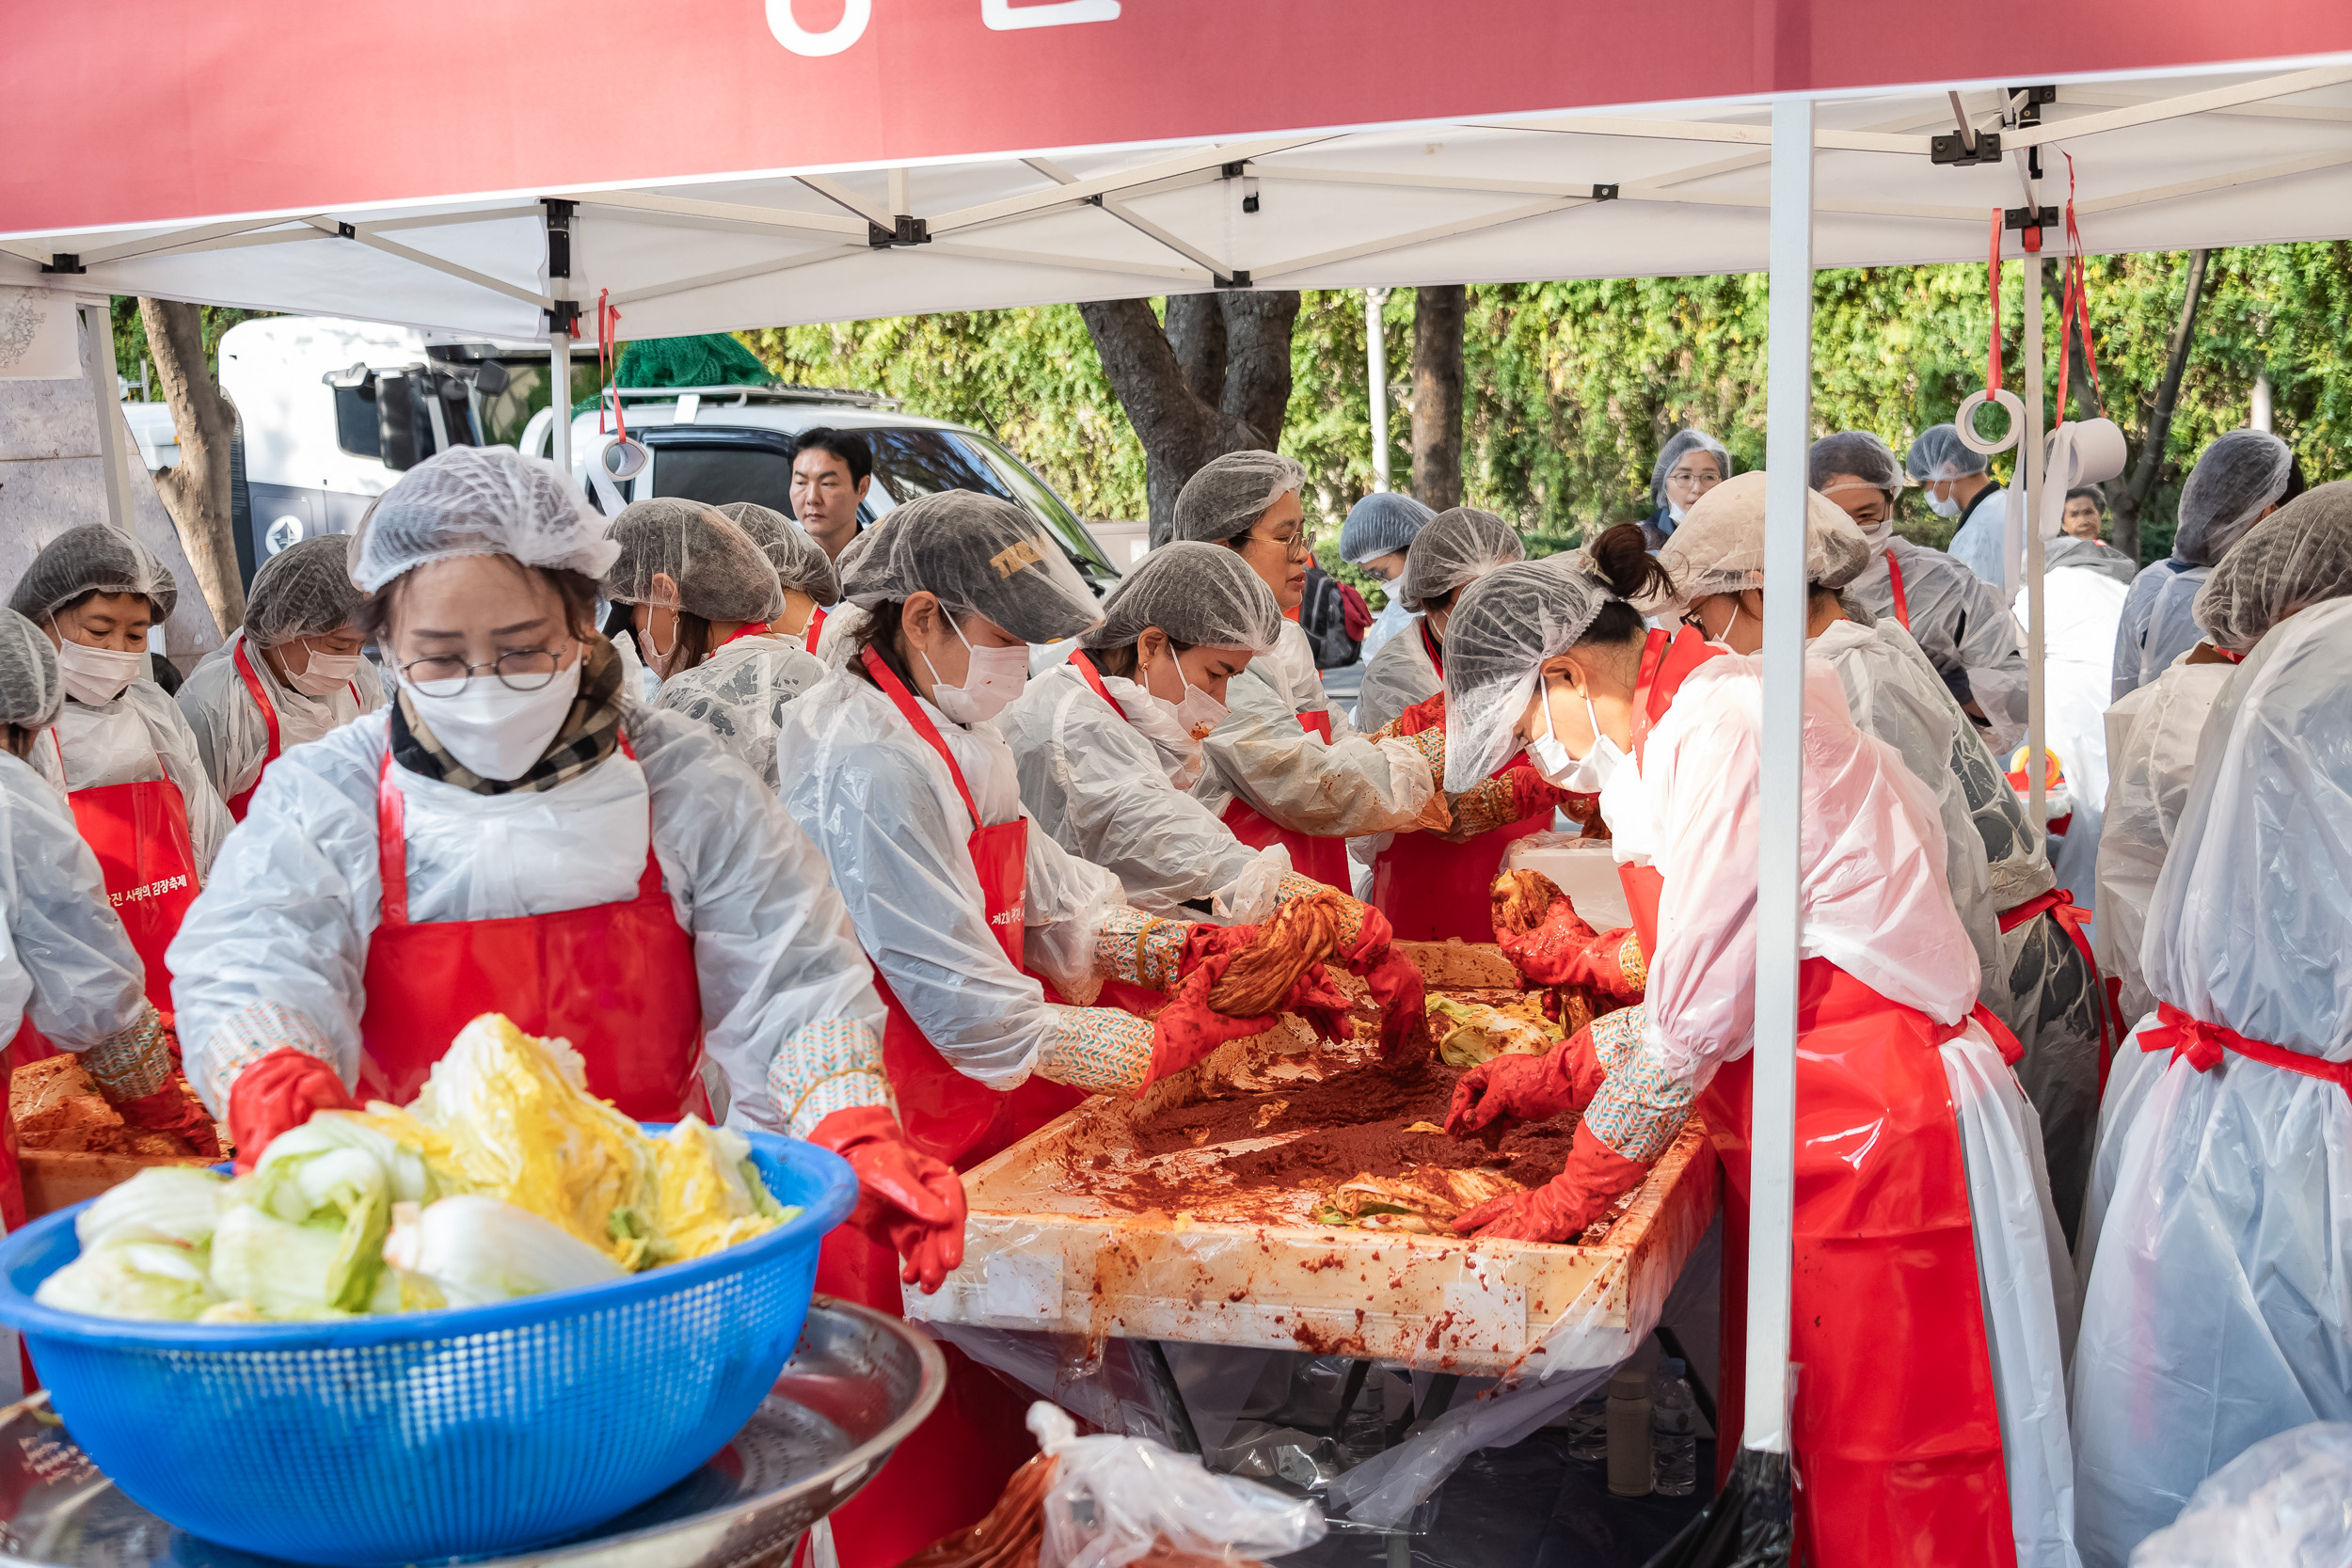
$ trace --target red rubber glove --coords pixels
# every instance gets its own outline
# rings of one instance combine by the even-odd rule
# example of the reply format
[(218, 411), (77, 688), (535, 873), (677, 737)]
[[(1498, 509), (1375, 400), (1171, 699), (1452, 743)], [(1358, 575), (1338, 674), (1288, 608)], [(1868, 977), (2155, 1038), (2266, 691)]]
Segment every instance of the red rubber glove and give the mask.
[(1588, 1026), (1543, 1055), (1503, 1054), (1470, 1069), (1457, 1082), (1445, 1124), (1449, 1135), (1465, 1138), (1499, 1121), (1543, 1120), (1588, 1105), (1607, 1076), (1597, 1057)]
[(1629, 969), (1626, 958), (1630, 928), (1597, 933), (1577, 914), (1570, 900), (1564, 894), (1551, 901), (1543, 919), (1524, 933), (1495, 927), (1496, 941), (1527, 987), (1581, 987), (1600, 999), (1622, 1006), (1644, 999), (1647, 968), (1633, 954), (1638, 972)]
[(1391, 949), (1361, 974), (1382, 1014), (1381, 1043), (1383, 1060), (1392, 1062), (1425, 1058), (1433, 1050), (1426, 1011), (1424, 980), (1421, 972), (1406, 956)]
[[(1148, 1082), (1154, 1082), (1196, 1064), (1228, 1041), (1259, 1034), (1277, 1025), (1277, 1015), (1236, 1018), (1218, 1013), (1208, 1005), (1208, 995), (1240, 949), (1236, 947), (1209, 957), (1194, 969), (1153, 1018), (1152, 1059)], [(1286, 1006), (1316, 985), (1316, 966), (1311, 966), (1285, 1000)]]
[(848, 1221), (876, 1242), (891, 1245), (901, 1260), (901, 1284), (918, 1284), (925, 1294), (933, 1293), (962, 1260), (967, 1205), (960, 1179), (948, 1164), (909, 1148), (896, 1117), (885, 1107), (866, 1106), (831, 1113), (812, 1129), (806, 1140), (842, 1155), (857, 1173), (860, 1197)]
[(116, 1103), (114, 1107), (128, 1126), (177, 1134), (188, 1143), (191, 1153), (215, 1160), (222, 1154), (214, 1120), (195, 1097), (174, 1083), (150, 1095)]
[(1560, 1176), (1534, 1191), (1495, 1199), (1469, 1211), (1453, 1221), (1455, 1233), (1486, 1239), (1570, 1243), (1611, 1208), (1616, 1197), (1643, 1182), (1648, 1166), (1617, 1154), (1585, 1126), (1578, 1126), (1569, 1161)]
[(357, 1109), (336, 1070), (323, 1060), (295, 1049), (286, 1048), (270, 1053), (245, 1069), (232, 1083), (229, 1093), (228, 1122), (236, 1150), (234, 1170), (241, 1175), (248, 1173), (274, 1136), (306, 1123), (316, 1109)]

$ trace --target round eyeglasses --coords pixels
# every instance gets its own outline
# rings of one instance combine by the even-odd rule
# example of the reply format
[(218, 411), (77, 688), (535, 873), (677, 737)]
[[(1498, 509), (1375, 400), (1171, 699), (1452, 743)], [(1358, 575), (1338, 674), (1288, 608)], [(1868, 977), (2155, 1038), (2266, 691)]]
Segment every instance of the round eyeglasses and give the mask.
[(488, 671), (505, 687), (521, 692), (544, 689), (560, 672), (562, 653), (548, 648), (511, 649), (487, 664), (473, 664), (454, 656), (427, 657), (398, 665), (400, 680), (425, 697), (436, 698), (458, 695), (475, 672)]

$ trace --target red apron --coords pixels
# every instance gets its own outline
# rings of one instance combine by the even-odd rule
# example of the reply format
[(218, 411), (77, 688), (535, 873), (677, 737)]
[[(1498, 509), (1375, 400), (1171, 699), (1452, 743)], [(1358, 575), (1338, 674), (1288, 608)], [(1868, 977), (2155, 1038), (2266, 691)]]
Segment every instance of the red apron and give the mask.
[[(18, 1143), (8, 1101), (14, 1069), (38, 1059), (57, 1054), (34, 1027), (28, 1016), (24, 1019), (15, 1038), (0, 1057), (0, 1227), (11, 1235), (27, 1222)], [(37, 1385), (28, 1381), (25, 1386), (28, 1391)]]
[[(1965, 1168), (1953, 1101), (1937, 1046), (1961, 1032), (1889, 1001), (1818, 957), (1801, 964), (1790, 1358), (1797, 1367), (1791, 1436), (1799, 1472), (1797, 1560), (1815, 1568), (2015, 1568), (2015, 1555), (1990, 1348), (1986, 1338)], [(1695, 1103), (1726, 1169), (1719, 1473), (1738, 1451), (1744, 1378), (1752, 1056), (1724, 1064)]]
[[(185, 802), (179, 786), (167, 777), (73, 790), (68, 797), (79, 831), (99, 862), (109, 898), (144, 966), (147, 998), (168, 1020), (174, 1015), (165, 955), (199, 887)], [(62, 746), (52, 730), (62, 774), (64, 770)]]
[[(281, 754), (280, 722), (274, 706), (248, 658), (244, 641), (240, 639), (232, 654), (235, 666), (253, 702), (263, 718), (267, 734), (267, 745), (264, 757), (252, 784), (244, 791), (227, 800), (226, 804), (234, 821), (241, 822), (245, 819), (250, 801), (268, 766)], [(360, 701), (355, 682), (348, 686), (356, 705)]]
[(584, 1058), (587, 1089), (635, 1119), (671, 1121), (690, 1112), (707, 1118), (711, 1109), (700, 1078), (702, 1011), (692, 937), (678, 925), (650, 844), (637, 895), (631, 899), (542, 914), (492, 919), (412, 923), (408, 918), (403, 794), (391, 780), (389, 749), (379, 773), (378, 819), (382, 911), (365, 961), (359, 1097), (407, 1104), (460, 1029), (483, 1012), (501, 1012), (525, 1033), (568, 1039)]
[[(1708, 660), (1724, 654), (1726, 650), (1708, 641), (1697, 628), (1686, 626), (1671, 636), (1658, 629), (1648, 632), (1637, 674), (1632, 728), (1634, 764), (1640, 767), (1649, 733), (1665, 714), (1686, 678)], [(1645, 958), (1656, 955), (1659, 908), (1663, 879), (1653, 864), (1620, 864), (1618, 869), (1633, 928)]]
[(1893, 611), (1899, 626), (1908, 632), (1910, 626), (1903, 578), (1894, 551), (1889, 546), (1883, 552), (1889, 571)]
[[(1024, 1423), (1028, 1400), (951, 1346), (943, 1346), (951, 1372), (946, 1397), (929, 1418), (902, 1443), (874, 1481), (831, 1517), (842, 1568), (889, 1568), (944, 1536), (977, 1522), (993, 1508), (1009, 1477), (1036, 1449)], [(1084, 1093), (1033, 1076), (1009, 1094), (992, 1090), (954, 1068), (932, 1047), (877, 969), (875, 986), (888, 1008), (882, 1053), (908, 1145), (963, 1170), (978, 1164), (1084, 1101)], [(918, 734), (943, 759), (976, 827), (967, 843), (990, 923), (1008, 958), (1019, 969), (1024, 961), (1026, 817), (986, 827), (952, 754), (913, 696), (872, 649), (862, 652), (866, 669)], [(898, 1316), (903, 1307), (897, 1252), (849, 1225), (834, 1229), (822, 1243), (818, 1290)]]
[(744, 624), (720, 642), (722, 647), (742, 638), (767, 635), (771, 630), (770, 623), (763, 621), (755, 621)]
[[(1396, 938), (1433, 942), (1454, 938), (1475, 942), (1493, 942), (1490, 886), (1512, 842), (1549, 828), (1553, 814), (1549, 809), (1458, 844), (1428, 832), (1399, 832), (1374, 859), (1371, 903), (1389, 918)], [(1418, 628), (1424, 652), (1442, 682), (1442, 655), (1425, 622)], [(1490, 777), (1498, 777), (1524, 761), (1522, 752), (1504, 762)]]
[[(1259, 849), (1279, 843), (1289, 847), (1294, 871), (1344, 893), (1353, 892), (1345, 838), (1297, 832), (1279, 827), (1236, 794), (1220, 818), (1241, 843)], [(1328, 710), (1295, 715), (1302, 731), (1319, 737), (1327, 747), (1332, 733)]]
[(826, 610), (820, 607), (813, 610), (811, 616), (804, 629), (804, 646), (806, 651), (813, 655), (817, 653), (821, 628), (827, 615)]

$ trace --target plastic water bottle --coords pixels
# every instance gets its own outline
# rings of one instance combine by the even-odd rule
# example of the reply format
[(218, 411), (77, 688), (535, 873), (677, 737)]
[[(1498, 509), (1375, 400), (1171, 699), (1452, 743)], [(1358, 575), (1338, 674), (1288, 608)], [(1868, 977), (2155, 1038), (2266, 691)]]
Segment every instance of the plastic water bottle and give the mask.
[(1566, 1420), (1566, 1447), (1571, 1457), (1581, 1461), (1597, 1461), (1605, 1458), (1607, 1450), (1606, 1401), (1597, 1398), (1572, 1406)]
[(1669, 1358), (1661, 1367), (1652, 1403), (1652, 1441), (1655, 1492), (1666, 1496), (1687, 1496), (1694, 1491), (1696, 1482), (1696, 1411), (1694, 1398), (1684, 1377), (1686, 1367), (1680, 1359)]
[(1629, 1367), (1614, 1373), (1607, 1388), (1607, 1483), (1610, 1494), (1622, 1497), (1645, 1497), (1654, 1491), (1652, 1384), (1648, 1375)]

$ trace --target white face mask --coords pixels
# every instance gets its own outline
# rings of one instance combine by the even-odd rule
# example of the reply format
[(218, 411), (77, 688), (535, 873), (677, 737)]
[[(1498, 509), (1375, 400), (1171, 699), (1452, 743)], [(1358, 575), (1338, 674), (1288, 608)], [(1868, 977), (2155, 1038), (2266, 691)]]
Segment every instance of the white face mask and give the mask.
[(63, 689), (68, 695), (88, 705), (102, 705), (117, 699), (131, 681), (139, 678), (145, 672), (143, 652), (95, 648), (67, 638), (62, 640), (58, 652)]
[(1174, 703), (1153, 694), (1153, 701), (1171, 715), (1196, 746), (1228, 716), (1229, 708), (1202, 689), (1191, 687), (1180, 661), (1170, 657), (1184, 694)]
[(1727, 621), (1721, 634), (1708, 637), (1707, 641), (1712, 645), (1722, 647), (1730, 652), (1728, 633), (1737, 623), (1740, 609), (1739, 602), (1735, 599), (1734, 613)]
[(307, 643), (302, 644), (307, 659), (306, 668), (299, 673), (289, 673), (288, 681), (297, 692), (312, 697), (324, 697), (347, 685), (356, 675), (360, 660), (359, 654), (337, 655), (324, 653)]
[(678, 626), (674, 614), (672, 641), (667, 650), (658, 647), (649, 626), (634, 629), (632, 634), (642, 657), (643, 663), (657, 678), (665, 680), (675, 672), (669, 667), (677, 651), (680, 640)]
[(469, 675), (460, 692), (437, 698), (416, 692), (417, 708), (435, 736), (465, 768), (483, 778), (505, 783), (520, 777), (541, 757), (564, 723), (580, 689), (582, 659), (577, 657), (544, 687), (531, 691), (516, 691), (491, 674)]
[(1671, 522), (1677, 526), (1683, 522), (1687, 515), (1686, 510), (1683, 506), (1670, 499), (1668, 503), (1668, 510)]
[(1955, 495), (1937, 496), (1931, 490), (1928, 498), (1930, 508), (1937, 516), (1948, 518), (1960, 516), (1962, 510), (1962, 504)]
[(928, 655), (917, 650), (930, 673), (933, 684), (930, 700), (949, 721), (964, 725), (991, 720), (1019, 697), (1027, 678), (1029, 650), (1025, 646), (978, 648), (970, 643), (951, 619), (950, 626), (968, 652), (966, 679), (960, 687), (944, 684)]
[(1544, 721), (1544, 732), (1531, 740), (1527, 751), (1532, 764), (1547, 782), (1575, 794), (1598, 795), (1624, 758), (1624, 753), (1600, 728), (1588, 693), (1584, 700), (1596, 741), (1584, 758), (1574, 757), (1557, 736), (1551, 725), (1549, 689), (1544, 689), (1539, 710)]

